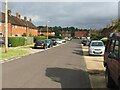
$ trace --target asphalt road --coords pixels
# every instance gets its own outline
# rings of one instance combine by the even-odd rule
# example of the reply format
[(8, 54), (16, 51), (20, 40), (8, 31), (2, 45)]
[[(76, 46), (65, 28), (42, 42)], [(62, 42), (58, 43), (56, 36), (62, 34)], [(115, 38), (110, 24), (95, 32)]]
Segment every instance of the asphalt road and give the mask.
[(2, 64), (2, 84), (3, 88), (91, 88), (88, 72), (87, 74), (86, 69), (86, 65), (83, 56), (82, 56), (83, 54), (79, 40), (73, 40), (63, 45), (41, 52), (27, 56), (24, 57), (17, 60), (12, 61), (5, 63)]

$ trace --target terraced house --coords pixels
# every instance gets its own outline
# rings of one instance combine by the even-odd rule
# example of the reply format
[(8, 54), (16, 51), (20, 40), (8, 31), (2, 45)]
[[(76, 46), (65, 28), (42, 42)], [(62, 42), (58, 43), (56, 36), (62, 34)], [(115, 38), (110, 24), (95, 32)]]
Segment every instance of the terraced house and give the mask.
[[(25, 36), (37, 36), (38, 35), (38, 31), (37, 27), (33, 24), (31, 19), (30, 18), (28, 22), (27, 17), (24, 17), (24, 19), (22, 19), (20, 14), (18, 13), (17, 12), (15, 17), (14, 15), (13, 17), (12, 12), (11, 10), (8, 10), (8, 34), (9, 38), (11, 36), (20, 36), (24, 35)], [(5, 13), (1, 12), (0, 15), (0, 20), (1, 24), (0, 26), (1, 30), (0, 28), (0, 33), (4, 38), (5, 28)]]

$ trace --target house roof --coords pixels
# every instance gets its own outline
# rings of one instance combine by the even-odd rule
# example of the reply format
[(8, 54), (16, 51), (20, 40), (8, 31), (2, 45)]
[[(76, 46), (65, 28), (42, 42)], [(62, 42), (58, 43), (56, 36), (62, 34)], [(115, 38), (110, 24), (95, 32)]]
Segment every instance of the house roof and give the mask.
[[(37, 29), (37, 28), (32, 22), (23, 20), (24, 19), (20, 19), (15, 16), (11, 15), (11, 17), (9, 14), (8, 19), (8, 23), (9, 21), (12, 25), (16, 25), (26, 27), (27, 26), (32, 29)], [(5, 23), (5, 13), (1, 12), (0, 15), (0, 22)]]

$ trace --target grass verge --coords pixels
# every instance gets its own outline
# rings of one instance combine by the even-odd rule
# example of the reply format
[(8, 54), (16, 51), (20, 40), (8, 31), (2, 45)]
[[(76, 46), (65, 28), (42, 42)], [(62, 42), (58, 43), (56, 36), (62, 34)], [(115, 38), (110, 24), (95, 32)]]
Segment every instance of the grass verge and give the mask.
[(28, 50), (14, 49), (9, 49), (7, 53), (6, 53), (2, 50), (0, 50), (0, 60), (6, 60), (12, 58), (18, 57), (19, 56), (23, 56), (29, 54), (29, 51)]

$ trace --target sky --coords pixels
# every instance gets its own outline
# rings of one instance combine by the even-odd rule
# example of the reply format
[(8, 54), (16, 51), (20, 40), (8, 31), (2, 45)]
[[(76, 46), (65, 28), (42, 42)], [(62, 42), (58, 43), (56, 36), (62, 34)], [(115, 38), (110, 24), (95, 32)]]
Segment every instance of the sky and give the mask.
[[(37, 26), (43, 26), (48, 23), (49, 26), (57, 26), (68, 27), (72, 26), (78, 28), (85, 28), (90, 29), (88, 28), (97, 29), (104, 28), (106, 25), (111, 23), (111, 21), (116, 20), (118, 16), (118, 2), (98, 2), (69, 2), (65, 1), (67, 2), (15, 2), (8, 3), (8, 8), (12, 10), (12, 14), (15, 15), (17, 11), (18, 12), (21, 14), (22, 18), (25, 16), (27, 16), (28, 19), (31, 18), (33, 23)], [(4, 7), (2, 10), (4, 11)], [(48, 22), (49, 21), (51, 22)]]

